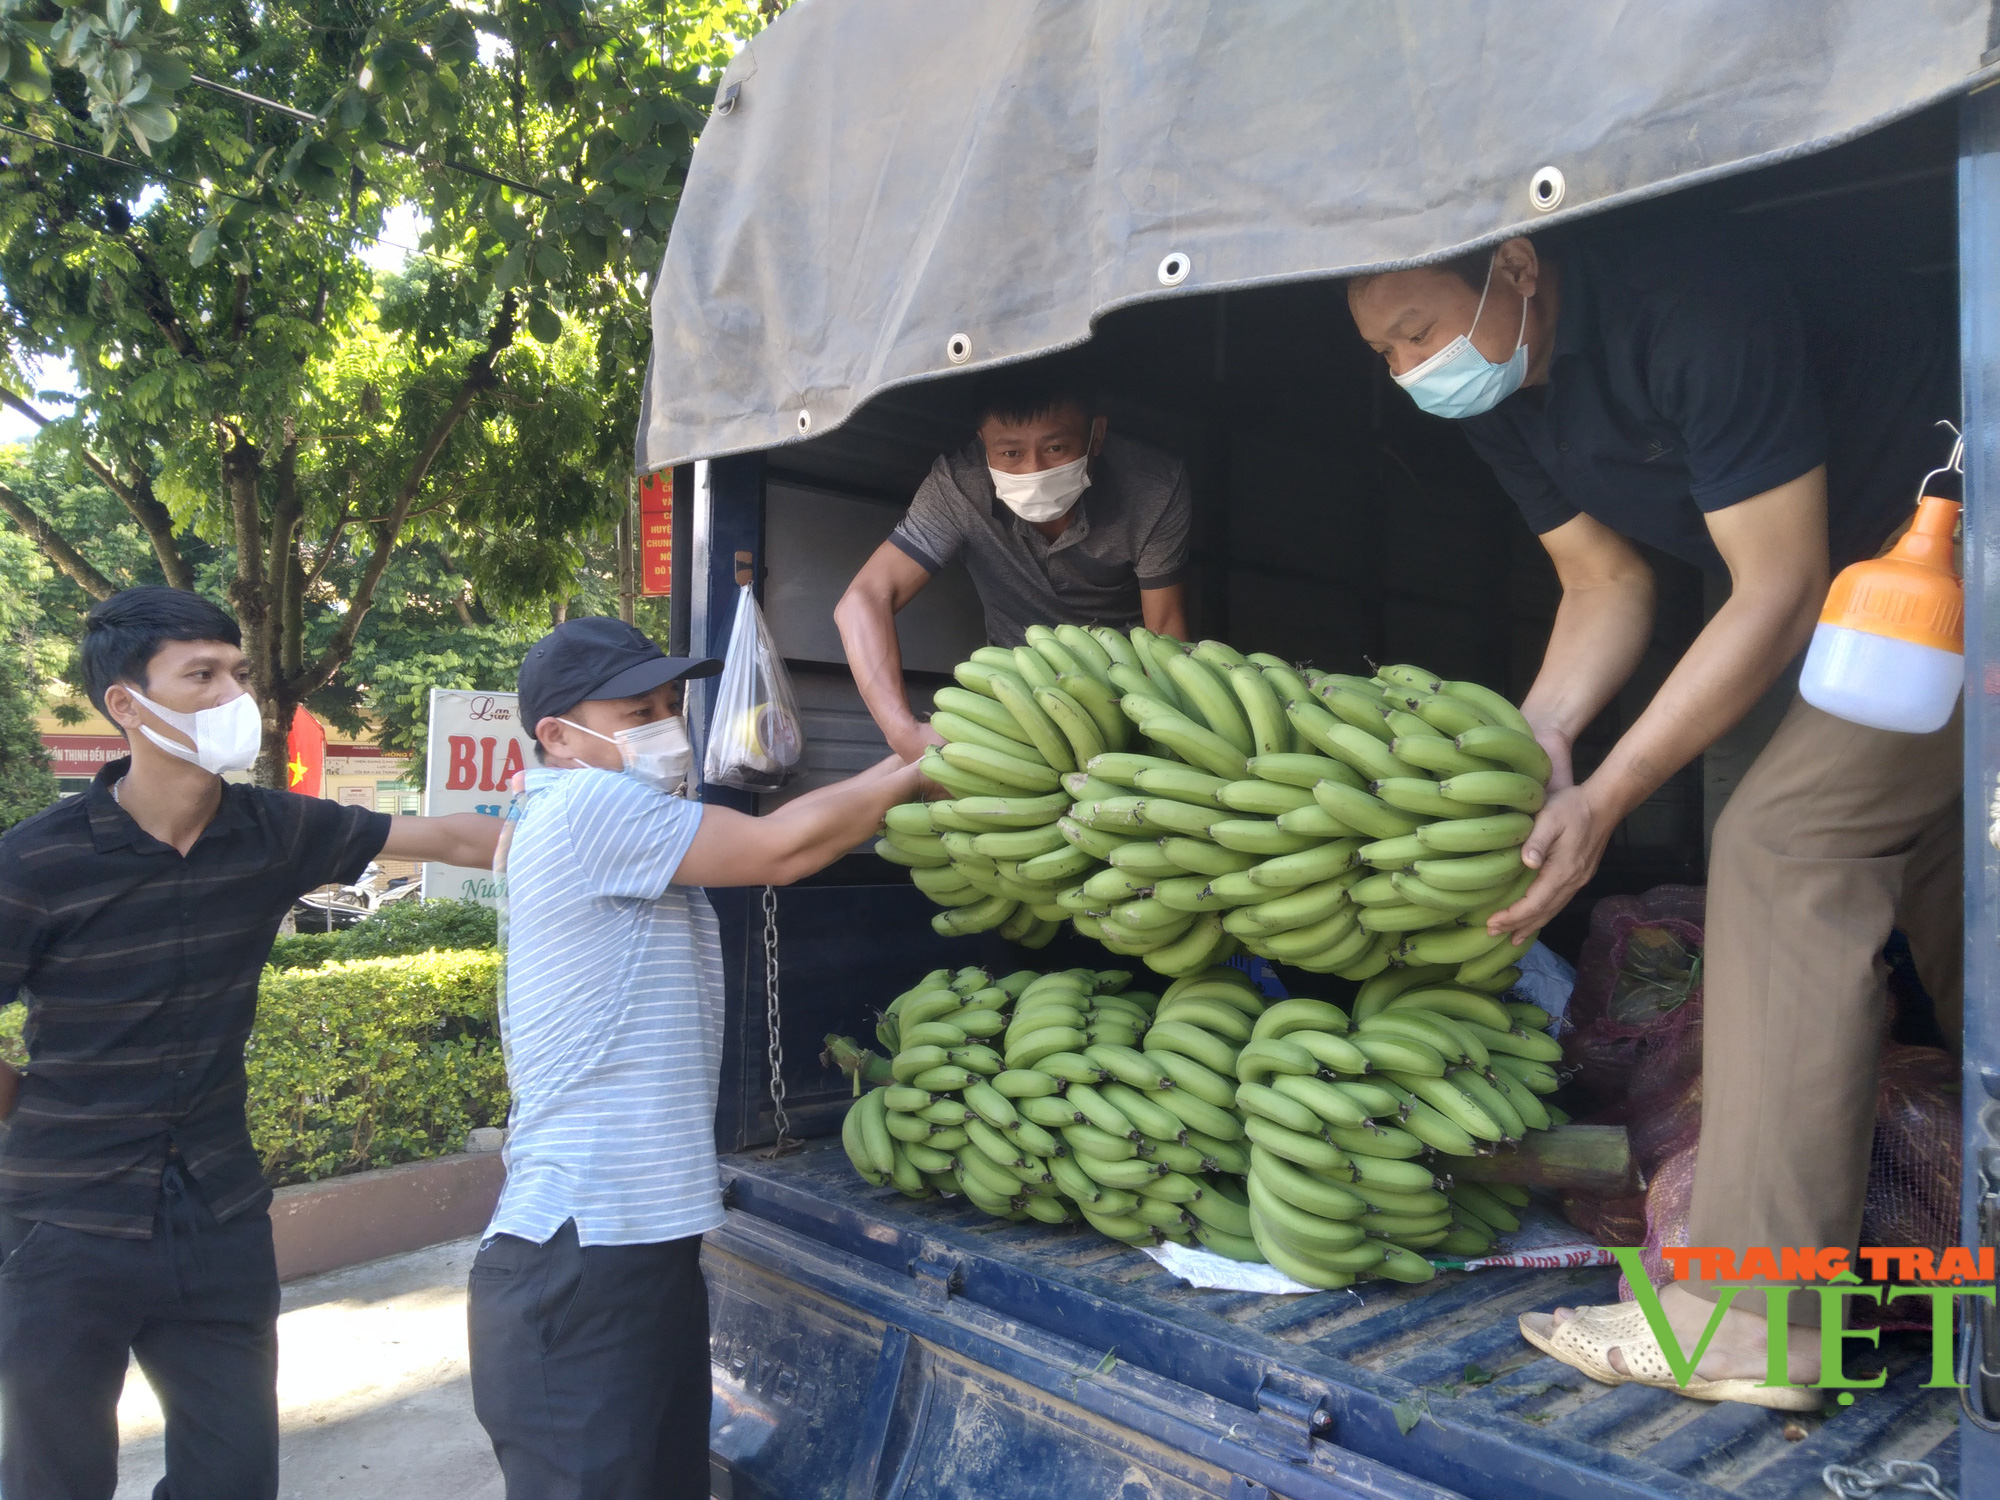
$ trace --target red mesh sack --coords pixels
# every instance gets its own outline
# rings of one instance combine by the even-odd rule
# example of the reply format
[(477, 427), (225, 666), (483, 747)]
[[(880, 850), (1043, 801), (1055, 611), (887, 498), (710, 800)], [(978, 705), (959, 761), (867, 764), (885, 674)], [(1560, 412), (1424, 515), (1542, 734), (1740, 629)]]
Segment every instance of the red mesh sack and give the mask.
[[(1688, 1244), (1688, 1225), (1699, 1142), (1687, 1145), (1667, 1158), (1651, 1177), (1646, 1197), (1646, 1225), (1641, 1258), (1654, 1287), (1661, 1288), (1674, 1278), (1662, 1252), (1667, 1246), (1682, 1247)], [(1620, 1276), (1620, 1298), (1624, 1301), (1635, 1300), (1629, 1281)]]
[(1577, 984), (1570, 1011), (1576, 1030), (1567, 1041), (1567, 1058), (1583, 1087), (1608, 1106), (1635, 1105), (1643, 1099), (1664, 1105), (1666, 1096), (1676, 1097), (1700, 1068), (1701, 956), (1705, 892), (1698, 886), (1665, 885), (1639, 896), (1612, 896), (1599, 901), (1593, 911), (1590, 932), (1579, 958)]
[[(1961, 1162), (1960, 1078), (1955, 1060), (1938, 1049), (1891, 1045), (1885, 1048), (1878, 1087), (1877, 1113), (1861, 1236), (1861, 1245), (1922, 1246), (1938, 1251), (1958, 1241)], [(1699, 1132), (1699, 1077), (1692, 1091), (1692, 1123), (1679, 1125), (1686, 1139), (1649, 1170), (1643, 1259), (1656, 1286), (1664, 1285), (1669, 1274), (1662, 1248), (1686, 1245)], [(1911, 1298), (1884, 1304), (1858, 1298), (1850, 1301), (1849, 1327), (1896, 1330), (1928, 1328), (1928, 1311)], [(1635, 1127), (1634, 1150), (1644, 1163), (1646, 1150)], [(1621, 1300), (1632, 1300), (1631, 1287), (1621, 1279)], [(1665, 1116), (1652, 1116), (1651, 1123), (1664, 1126)]]
[[(1589, 1117), (1595, 1123), (1626, 1125), (1640, 1170), (1650, 1178), (1698, 1138), (1701, 1102), (1703, 888), (1669, 884), (1640, 895), (1607, 897), (1593, 909), (1590, 932), (1579, 958), (1577, 987), (1570, 1006), (1576, 1029), (1565, 1041), (1565, 1063), (1599, 1104)], [(1564, 1201), (1569, 1221), (1610, 1245), (1635, 1245), (1646, 1238), (1652, 1213), (1650, 1190), (1644, 1198), (1598, 1199), (1577, 1196)]]
[(1958, 1065), (1950, 1055), (1937, 1049), (1892, 1044), (1885, 1049), (1879, 1076), (1876, 1117), (1862, 1229), (1862, 1245), (1927, 1247), (1936, 1252), (1959, 1242), (1962, 1163), (1961, 1082)]
[(1627, 1130), (1634, 1158), (1649, 1182), (1670, 1158), (1698, 1142), (1701, 1124), (1703, 1092), (1698, 1049), (1693, 1072), (1678, 1088), (1653, 1094), (1643, 1103), (1634, 1101)]
[(1606, 1119), (1603, 1123), (1623, 1123), (1624, 1108), (1631, 1077), (1643, 1046), (1641, 1037), (1607, 1035), (1588, 1025), (1563, 1038), (1565, 1068), (1572, 1072), (1574, 1081), (1599, 1104), (1615, 1106), (1616, 1119)]
[(1628, 1246), (1642, 1243), (1646, 1233), (1646, 1197), (1644, 1193), (1625, 1197), (1579, 1196), (1564, 1195), (1562, 1205), (1565, 1220), (1603, 1246)]
[(1637, 896), (1621, 895), (1602, 898), (1593, 909), (1590, 930), (1578, 958), (1576, 987), (1569, 1013), (1578, 1027), (1609, 1019), (1616, 1027), (1645, 1029), (1645, 1024), (1661, 1012), (1678, 1008), (1676, 1001), (1699, 997), (1699, 985), (1687, 986), (1685, 964), (1669, 952), (1649, 952), (1650, 944), (1643, 941), (1633, 952), (1632, 933), (1640, 927), (1658, 928), (1678, 940), (1685, 951), (1699, 953), (1706, 904), (1704, 887), (1669, 884)]

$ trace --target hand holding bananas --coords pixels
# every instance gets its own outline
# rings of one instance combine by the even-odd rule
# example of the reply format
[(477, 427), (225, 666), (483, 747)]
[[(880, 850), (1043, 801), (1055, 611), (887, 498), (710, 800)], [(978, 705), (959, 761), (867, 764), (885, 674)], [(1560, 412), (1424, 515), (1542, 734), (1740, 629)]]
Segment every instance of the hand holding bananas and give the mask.
[(991, 930), (1032, 947), (1048, 942), (1060, 921), (1171, 978), (1197, 973), (1241, 948), (1298, 967), (1359, 980), (1401, 964), (1450, 965), (1462, 982), (1498, 992), (1512, 982), (1513, 942), (1487, 934), (1488, 919), (1516, 903), (1535, 879), (1520, 859), (1553, 766), (1518, 711), (1497, 693), (1406, 665), (1384, 667), (1373, 678), (1304, 674), (1276, 658), (1206, 641), (1191, 648), (1148, 630), (1033, 626), (1022, 648), (982, 648), (956, 670), (957, 685), (939, 690), (931, 725), (946, 742), (922, 758), (924, 773), (954, 794), (948, 800), (892, 808), (877, 852), (912, 869), (912, 880), (945, 910), (933, 924), (946, 935)]
[(1196, 1242), (1234, 1259), (1267, 1260), (1309, 1286), (1344, 1286), (1365, 1275), (1422, 1281), (1433, 1273), (1424, 1251), (1460, 1258), (1486, 1252), (1526, 1196), (1516, 1187), (1451, 1182), (1451, 1163), (1558, 1122), (1538, 1096), (1555, 1089), (1559, 1046), (1537, 1030), (1547, 1015), (1453, 983), (1447, 966), (1390, 970), (1365, 984), (1352, 1013), (1313, 998), (1266, 1003), (1239, 971), (1222, 966), (1177, 979), (1160, 997), (1128, 989), (1130, 972), (1075, 969), (1047, 975), (935, 971), (889, 1005), (876, 1029), (895, 1082), (863, 1092), (843, 1123), (843, 1144), (861, 1176), (917, 1199), (949, 1192), (1000, 1218), (1083, 1223), (1125, 1243)]
[(1631, 808), (1609, 804), (1603, 785), (1595, 778), (1583, 784), (1553, 787), (1523, 853), (1524, 863), (1537, 872), (1536, 883), (1515, 905), (1494, 914), (1491, 925), (1497, 933), (1535, 932), (1555, 917), (1595, 874), (1611, 839)]

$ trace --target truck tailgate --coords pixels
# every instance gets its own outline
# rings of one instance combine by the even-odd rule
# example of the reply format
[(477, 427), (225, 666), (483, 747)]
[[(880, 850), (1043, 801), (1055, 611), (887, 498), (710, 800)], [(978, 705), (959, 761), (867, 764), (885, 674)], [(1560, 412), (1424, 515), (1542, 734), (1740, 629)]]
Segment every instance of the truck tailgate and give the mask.
[(1824, 1496), (1823, 1467), (1883, 1458), (1924, 1458), (1957, 1483), (1956, 1393), (1927, 1390), (1928, 1340), (1883, 1339), (1887, 1387), (1804, 1419), (1737, 1405), (1705, 1406), (1653, 1388), (1599, 1386), (1528, 1347), (1514, 1329), (1519, 1312), (1616, 1299), (1616, 1274), (1606, 1270), (1451, 1272), (1420, 1288), (1378, 1282), (1296, 1298), (1192, 1290), (1140, 1254), (1087, 1231), (994, 1221), (955, 1201), (912, 1202), (859, 1181), (835, 1143), (772, 1163), (747, 1154), (725, 1159), (730, 1222), (709, 1237), (718, 1463), (736, 1495), (876, 1497), (1180, 1496), (1407, 1497), (1413, 1500), (1604, 1500), (1608, 1497), (1771, 1500)]

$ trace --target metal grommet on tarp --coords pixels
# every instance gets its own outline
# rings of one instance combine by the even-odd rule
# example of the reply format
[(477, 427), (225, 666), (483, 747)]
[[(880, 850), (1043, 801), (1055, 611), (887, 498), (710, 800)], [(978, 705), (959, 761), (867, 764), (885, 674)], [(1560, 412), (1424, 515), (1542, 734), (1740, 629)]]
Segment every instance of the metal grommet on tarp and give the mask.
[(954, 364), (963, 364), (969, 361), (972, 356), (972, 342), (969, 335), (964, 333), (954, 333), (947, 342), (947, 359)]
[(1533, 206), (1539, 211), (1549, 212), (1560, 206), (1566, 194), (1566, 177), (1559, 168), (1552, 165), (1545, 165), (1534, 172), (1530, 179), (1529, 194)]
[(802, 408), (797, 414), (796, 423), (797, 431), (802, 435), (810, 432), (812, 425), (811, 412)]
[(1159, 264), (1157, 275), (1160, 284), (1164, 286), (1177, 286), (1186, 280), (1191, 270), (1191, 259), (1185, 252), (1170, 252)]

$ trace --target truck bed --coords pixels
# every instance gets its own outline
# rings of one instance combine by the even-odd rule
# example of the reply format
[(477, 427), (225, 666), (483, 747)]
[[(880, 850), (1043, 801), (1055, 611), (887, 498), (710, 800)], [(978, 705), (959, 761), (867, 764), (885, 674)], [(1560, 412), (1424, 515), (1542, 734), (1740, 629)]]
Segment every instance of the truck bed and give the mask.
[(773, 1162), (747, 1152), (724, 1160), (729, 1223), (709, 1237), (718, 1495), (898, 1500), (1113, 1495), (1129, 1500), (1203, 1495), (1498, 1500), (1673, 1497), (1677, 1500), (1798, 1500), (1827, 1494), (1820, 1475), (1827, 1463), (1922, 1458), (1957, 1485), (1956, 1392), (1927, 1390), (1928, 1339), (1883, 1336), (1888, 1385), (1822, 1415), (1793, 1417), (1734, 1404), (1707, 1406), (1647, 1387), (1604, 1388), (1526, 1346), (1514, 1328), (1518, 1313), (1617, 1298), (1613, 1270), (1450, 1272), (1419, 1288), (1371, 1281), (1347, 1290), (1292, 1297), (1191, 1290), (1139, 1253), (1090, 1232), (997, 1222), (956, 1201), (912, 1202), (858, 1180), (834, 1142)]

